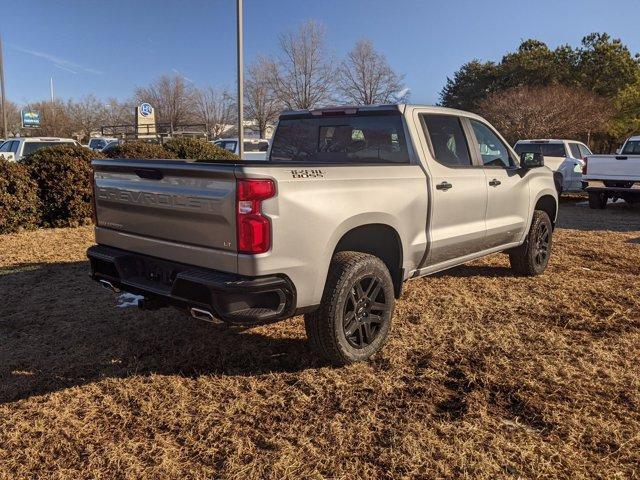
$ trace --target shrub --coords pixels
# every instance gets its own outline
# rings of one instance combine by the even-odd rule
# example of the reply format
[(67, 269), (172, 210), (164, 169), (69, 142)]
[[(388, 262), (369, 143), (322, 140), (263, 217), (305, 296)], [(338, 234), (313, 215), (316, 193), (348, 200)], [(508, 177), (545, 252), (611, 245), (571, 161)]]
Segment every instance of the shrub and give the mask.
[(66, 226), (76, 226), (88, 222), (92, 212), (91, 160), (95, 158), (105, 158), (102, 154), (80, 146), (61, 146), (39, 149), (20, 161), (28, 168), (30, 176), (37, 184), (41, 208), (42, 225), (55, 227)]
[(240, 158), (233, 153), (219, 147), (205, 140), (192, 138), (183, 137), (172, 139), (165, 143), (164, 147), (169, 151), (173, 152), (177, 158), (188, 159), (192, 159), (204, 161), (213, 160), (236, 160)]
[(22, 164), (8, 161), (0, 157), (0, 233), (9, 233), (17, 231), (23, 228), (34, 228), (38, 225), (40, 217), (37, 183), (30, 178), (28, 169)]
[(153, 159), (172, 159), (177, 158), (173, 152), (167, 150), (159, 144), (136, 140), (134, 141), (128, 141), (115, 147), (107, 152), (107, 156), (110, 158), (130, 158)]

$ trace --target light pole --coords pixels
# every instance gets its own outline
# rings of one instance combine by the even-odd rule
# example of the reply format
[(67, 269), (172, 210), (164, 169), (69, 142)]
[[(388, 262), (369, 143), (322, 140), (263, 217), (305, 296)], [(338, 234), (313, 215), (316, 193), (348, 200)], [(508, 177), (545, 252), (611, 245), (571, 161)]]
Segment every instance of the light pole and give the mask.
[(5, 98), (5, 82), (4, 75), (3, 52), (3, 48), (1, 34), (0, 37), (0, 87), (2, 118), (3, 134), (2, 138), (5, 139), (7, 138), (7, 123), (6, 119)]
[(241, 160), (243, 158), (244, 150), (243, 137), (244, 139), (243, 116), (243, 0), (236, 0), (237, 12), (237, 95), (238, 117), (238, 151)]

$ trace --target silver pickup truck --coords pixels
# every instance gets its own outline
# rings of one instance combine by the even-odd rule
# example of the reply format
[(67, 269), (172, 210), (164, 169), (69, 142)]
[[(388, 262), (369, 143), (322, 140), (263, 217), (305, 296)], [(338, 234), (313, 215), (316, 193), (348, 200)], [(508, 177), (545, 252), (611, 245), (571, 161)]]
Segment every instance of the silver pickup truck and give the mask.
[(540, 153), (522, 153), (519, 158), (504, 139), (482, 118), (466, 112), (435, 107), (397, 105), (368, 107), (346, 107), (282, 113), (266, 161), (204, 162), (165, 160), (94, 160), (95, 245), (88, 250), (93, 278), (111, 288), (145, 296), (141, 308), (178, 307), (198, 318), (248, 325), (267, 323), (303, 314), (310, 343), (324, 359), (338, 365), (366, 359), (383, 347), (389, 333), (396, 298), (400, 297), (403, 282), (449, 268), (495, 252), (508, 252), (514, 271), (528, 276), (543, 273), (549, 260), (558, 202), (553, 176)]

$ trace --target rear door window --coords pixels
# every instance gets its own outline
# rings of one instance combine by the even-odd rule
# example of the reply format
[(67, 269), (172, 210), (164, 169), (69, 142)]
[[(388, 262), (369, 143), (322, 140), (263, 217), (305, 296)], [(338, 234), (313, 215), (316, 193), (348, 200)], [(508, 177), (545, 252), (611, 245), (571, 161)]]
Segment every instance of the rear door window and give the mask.
[(401, 115), (373, 115), (361, 115), (321, 116), (310, 118), (284, 118), (279, 121), (271, 147), (270, 161), (279, 162), (356, 163), (409, 163), (409, 156)]
[(579, 144), (575, 143), (569, 143), (569, 146), (571, 153), (572, 158), (577, 158), (575, 159), (582, 158), (582, 157)]
[(627, 141), (622, 152), (620, 153), (625, 154), (640, 154), (640, 141), (632, 140), (634, 141)]
[(588, 155), (592, 155), (592, 153), (589, 148), (584, 145), (580, 144), (578, 144), (579, 148), (581, 154), (579, 158), (584, 158), (588, 156)]
[(425, 134), (430, 140), (436, 161), (446, 166), (453, 167), (471, 166), (472, 164), (468, 143), (459, 117), (451, 115), (431, 114), (425, 114), (421, 116), (423, 120), (423, 128), (425, 128)]

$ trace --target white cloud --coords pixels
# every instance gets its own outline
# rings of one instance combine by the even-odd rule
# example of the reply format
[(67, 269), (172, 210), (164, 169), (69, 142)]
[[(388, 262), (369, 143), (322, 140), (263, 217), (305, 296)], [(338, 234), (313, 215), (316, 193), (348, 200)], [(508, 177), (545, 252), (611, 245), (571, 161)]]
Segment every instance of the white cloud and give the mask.
[(172, 68), (172, 71), (177, 75), (181, 77), (186, 81), (190, 83), (194, 83), (191, 79), (182, 74), (180, 71), (175, 68)]
[(44, 59), (52, 63), (56, 67), (74, 74), (81, 72), (97, 75), (103, 75), (102, 71), (93, 68), (87, 67), (71, 61), (48, 53), (25, 48), (11, 44), (7, 44), (13, 49), (36, 57)]

